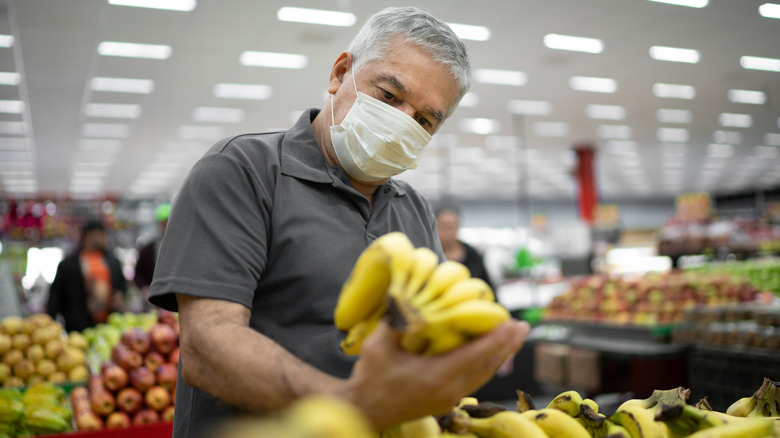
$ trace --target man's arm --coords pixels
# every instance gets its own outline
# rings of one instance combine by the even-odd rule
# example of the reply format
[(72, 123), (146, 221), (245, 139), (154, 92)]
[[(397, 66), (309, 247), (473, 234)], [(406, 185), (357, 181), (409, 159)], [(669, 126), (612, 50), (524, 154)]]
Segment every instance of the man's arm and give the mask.
[(489, 333), (446, 354), (434, 357), (425, 357), (404, 351), (399, 347), (397, 334), (384, 323), (364, 342), (361, 357), (347, 381), (326, 374), (303, 362), (274, 342), (249, 327), (250, 310), (241, 305), (225, 301), (178, 295), (182, 377), (189, 384), (233, 405), (258, 413), (274, 412), (283, 409), (297, 398), (314, 393), (330, 394), (347, 399), (363, 410), (369, 420), (379, 429), (430, 414), (445, 414), (461, 397), (472, 393), (491, 378), (501, 363), (519, 349), (528, 331), (528, 324), (514, 322), (501, 325)]

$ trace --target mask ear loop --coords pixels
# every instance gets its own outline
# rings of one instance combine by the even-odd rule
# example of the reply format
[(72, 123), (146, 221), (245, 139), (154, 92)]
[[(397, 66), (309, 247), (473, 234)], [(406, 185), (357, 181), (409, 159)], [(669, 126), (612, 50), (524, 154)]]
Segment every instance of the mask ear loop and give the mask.
[[(335, 93), (334, 92), (331, 104), (332, 125), (335, 125), (334, 106), (335, 97)], [(353, 79), (353, 85), (355, 90), (356, 98), (358, 94), (358, 91), (356, 85), (355, 76), (354, 74), (352, 75)]]

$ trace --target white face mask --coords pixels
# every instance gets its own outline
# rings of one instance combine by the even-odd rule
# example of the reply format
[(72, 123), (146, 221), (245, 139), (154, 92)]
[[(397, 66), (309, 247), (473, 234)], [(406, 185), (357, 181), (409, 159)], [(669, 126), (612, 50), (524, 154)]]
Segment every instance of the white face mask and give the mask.
[(331, 101), (332, 123), (330, 128), (331, 140), (336, 154), (344, 170), (354, 179), (368, 182), (386, 179), (416, 167), (431, 136), (420, 124), (407, 114), (391, 106), (358, 91), (355, 84), (356, 100), (340, 125), (336, 125)]

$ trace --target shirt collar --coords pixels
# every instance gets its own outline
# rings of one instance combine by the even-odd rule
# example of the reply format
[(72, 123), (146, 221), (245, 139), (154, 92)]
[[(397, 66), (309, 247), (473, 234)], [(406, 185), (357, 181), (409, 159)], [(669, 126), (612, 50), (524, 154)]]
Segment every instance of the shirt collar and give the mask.
[[(329, 166), (323, 156), (313, 131), (312, 122), (319, 112), (319, 109), (309, 109), (304, 112), (293, 126), (287, 131), (282, 142), (280, 162), (282, 174), (318, 183), (335, 183), (336, 178), (348, 183), (348, 179), (342, 169), (337, 166)], [(388, 193), (391, 189), (398, 197), (406, 194), (404, 188), (393, 179), (386, 182), (377, 188)], [(343, 178), (338, 177), (343, 174)]]

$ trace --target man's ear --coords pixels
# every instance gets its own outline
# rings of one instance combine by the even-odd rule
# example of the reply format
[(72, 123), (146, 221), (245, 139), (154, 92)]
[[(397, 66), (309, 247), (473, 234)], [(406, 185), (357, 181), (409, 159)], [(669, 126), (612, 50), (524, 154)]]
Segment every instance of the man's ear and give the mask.
[(346, 51), (341, 53), (335, 62), (330, 75), (329, 82), (327, 90), (329, 94), (335, 94), (343, 82), (343, 78), (347, 72), (351, 71), (352, 63), (352, 54)]

